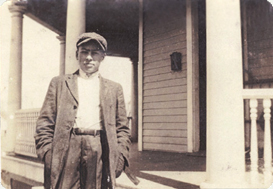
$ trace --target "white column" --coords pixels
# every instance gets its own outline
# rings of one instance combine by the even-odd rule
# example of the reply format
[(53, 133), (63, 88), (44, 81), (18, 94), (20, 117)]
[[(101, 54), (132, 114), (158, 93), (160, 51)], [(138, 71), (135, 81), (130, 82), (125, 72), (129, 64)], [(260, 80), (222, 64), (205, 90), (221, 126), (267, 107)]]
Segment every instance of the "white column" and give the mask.
[(59, 71), (59, 75), (64, 75), (65, 73), (65, 36), (59, 35), (61, 36), (57, 36), (57, 40), (58, 38), (60, 42), (60, 64)]
[(71, 73), (75, 72), (78, 68), (78, 66), (76, 58), (76, 43), (79, 35), (85, 32), (86, 30), (86, 1), (84, 0), (68, 0), (67, 15), (66, 41), (65, 68), (65, 73)]
[(198, 32), (198, 7), (197, 1), (186, 0), (187, 7), (186, 16), (186, 22), (187, 54), (187, 95), (187, 144), (188, 152), (193, 152), (199, 150), (200, 142), (200, 131), (199, 108), (200, 110), (199, 103), (199, 55)]
[(132, 118), (131, 123), (131, 138), (132, 142), (137, 142), (138, 140), (138, 59), (136, 58), (131, 58), (132, 64), (132, 83), (131, 90), (132, 88), (131, 97), (131, 114)]
[(201, 184), (200, 188), (247, 188), (245, 180), (244, 128), (244, 121), (242, 91), (243, 87), (242, 64), (241, 24), (240, 15), (240, 1), (206, 0), (207, 32), (207, 157), (207, 180)]
[(9, 116), (8, 121), (7, 140), (5, 144), (7, 148), (7, 152), (13, 152), (15, 147), (16, 132), (15, 123), (14, 116), (15, 118), (15, 111), (21, 109), (21, 98), (22, 76), (22, 45), (23, 19), (23, 15), (26, 10), (26, 6), (22, 6), (10, 5), (9, 8), (11, 15), (12, 19), (11, 20), (12, 24), (11, 29), (11, 39), (10, 56), (9, 73), (8, 96), (8, 112)]

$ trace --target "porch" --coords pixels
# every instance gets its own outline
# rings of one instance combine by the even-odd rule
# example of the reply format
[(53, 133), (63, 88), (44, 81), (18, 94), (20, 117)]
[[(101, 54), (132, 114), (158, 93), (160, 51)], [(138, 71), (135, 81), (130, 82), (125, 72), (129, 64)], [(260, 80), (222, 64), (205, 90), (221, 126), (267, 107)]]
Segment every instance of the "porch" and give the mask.
[[(135, 95), (133, 120), (138, 128), (134, 127), (138, 136), (138, 152), (135, 144), (133, 144), (131, 168), (141, 181), (137, 188), (200, 188), (260, 188), (268, 188), (272, 182), (272, 163), (271, 124), (273, 89), (256, 90), (252, 89), (243, 90), (242, 72), (242, 52), (240, 18), (240, 4), (236, 1), (231, 1), (223, 4), (218, 1), (208, 1), (206, 6), (207, 16), (207, 63), (207, 146), (206, 157), (193, 156), (193, 143), (195, 135), (199, 132), (195, 127), (195, 105), (197, 89), (195, 84), (196, 68), (193, 63), (199, 63), (196, 57), (198, 45), (194, 43), (195, 36), (194, 29), (196, 15), (194, 11), (196, 7), (195, 1), (185, 0), (185, 17), (178, 17), (185, 19), (183, 34), (185, 39), (183, 48), (186, 61), (184, 62), (186, 75), (181, 80), (173, 79), (174, 74), (169, 71), (169, 50), (164, 51), (152, 50), (160, 53), (163, 57), (168, 56), (160, 66), (156, 60), (151, 64), (156, 76), (162, 78), (161, 69), (166, 69), (168, 78), (163, 81), (164, 87), (173, 81), (178, 85), (185, 84), (186, 92), (176, 94), (177, 100), (185, 102), (186, 115), (182, 114), (185, 119), (184, 123), (185, 129), (181, 128), (181, 121), (172, 129), (172, 133), (176, 133), (180, 130), (185, 130), (182, 141), (187, 140), (183, 148), (192, 154), (143, 151), (143, 136), (151, 134), (143, 131), (143, 126), (146, 120), (143, 114), (145, 97), (145, 73), (148, 69), (144, 56), (146, 52), (143, 48), (147, 35), (143, 26), (143, 10), (143, 1), (141, 0), (139, 14), (139, 31), (135, 37), (139, 39), (139, 48), (138, 65), (136, 57), (137, 53), (136, 49), (134, 56), (130, 55), (135, 67), (135, 81), (138, 79), (139, 94), (134, 90)], [(2, 173), (7, 173), (7, 185), (12, 185), (16, 188), (15, 180), (21, 183), (26, 183), (29, 187), (42, 185), (43, 179), (43, 165), (37, 161), (33, 136), (35, 129), (35, 124), (38, 114), (38, 110), (21, 110), (21, 66), (22, 42), (20, 29), (22, 25), (22, 16), (25, 11), (24, 3), (12, 9), (15, 29), (12, 33), (14, 39), (11, 63), (9, 94), (17, 94), (9, 96), (9, 128), (6, 142), (9, 146), (10, 154), (2, 156)], [(69, 19), (77, 18), (73, 21), (81, 26), (73, 27), (68, 23), (66, 37), (66, 53), (62, 42), (61, 49), (60, 74), (67, 72), (67, 68), (73, 69), (72, 61), (68, 56), (75, 53), (71, 40), (76, 36), (69, 36), (70, 33), (76, 34), (84, 31), (85, 25), (77, 20), (86, 20), (80, 16), (85, 15), (81, 8), (85, 7), (83, 1), (79, 1), (79, 7), (73, 12), (78, 13), (78, 17), (73, 17), (67, 13)], [(246, 130), (252, 132), (246, 136), (251, 136), (250, 143), (250, 158), (245, 158), (244, 118), (243, 103), (245, 99), (249, 105), (246, 109), (249, 113), (245, 115), (251, 123)], [(257, 117), (262, 117), (264, 121), (263, 148), (265, 149), (260, 160), (258, 154)], [(163, 139), (169, 145), (168, 130), (160, 132), (160, 140), (156, 137), (157, 146), (170, 149), (162, 144)], [(123, 174), (118, 180), (120, 188), (136, 188)], [(173, 92), (167, 88), (160, 92), (164, 92), (159, 100), (173, 100), (171, 95), (165, 96), (165, 92)], [(149, 82), (157, 84), (151, 88), (154, 93), (162, 83), (153, 82), (159, 78), (154, 78)], [(261, 102), (263, 115), (258, 115), (258, 98)], [(152, 121), (156, 120), (155, 126), (162, 121), (152, 116)], [(64, 31), (59, 33), (62, 41), (64, 37)], [(163, 110), (158, 117), (162, 117), (167, 110)], [(67, 57), (66, 62), (67, 66), (64, 66), (65, 53)], [(265, 67), (266, 71), (271, 75), (270, 69)], [(168, 41), (165, 46), (173, 46)], [(128, 55), (120, 49), (120, 54)], [(136, 12), (139, 9), (137, 0)], [(176, 149), (182, 145), (174, 145)], [(72, 29), (81, 28), (76, 32)], [(157, 110), (157, 105), (151, 108)], [(136, 89), (138, 82), (134, 82)], [(162, 127), (155, 128), (162, 131)], [(152, 55), (161, 58), (161, 56)]]
[[(116, 180), (120, 188), (143, 188), (147, 189), (160, 188), (183, 188), (196, 189), (207, 180), (208, 173), (206, 167), (206, 152), (202, 151), (191, 153), (180, 153), (153, 151), (138, 151), (138, 143), (133, 143), (131, 147), (130, 156), (131, 162), (130, 166), (133, 173), (139, 178), (140, 182), (138, 186), (133, 185), (124, 173)], [(243, 89), (241, 101), (245, 99), (245, 103), (250, 105), (245, 112), (245, 117), (250, 119), (250, 127), (251, 131), (250, 144), (250, 154), (247, 150), (244, 158), (245, 160), (244, 171), (240, 173), (246, 182), (245, 188), (268, 188), (272, 182), (272, 145), (270, 132), (272, 123), (271, 118), (271, 114), (273, 94), (273, 89)], [(29, 187), (42, 185), (43, 181), (43, 164), (37, 159), (34, 140), (35, 124), (39, 113), (39, 109), (30, 109), (28, 110), (18, 110), (15, 115), (16, 129), (15, 154), (2, 155), (2, 183), (9, 185), (15, 180), (26, 183)], [(262, 117), (258, 115), (261, 113), (264, 121), (263, 152), (259, 156), (257, 125), (260, 124), (256, 117)], [(229, 154), (227, 158), (231, 161), (237, 154)], [(262, 108), (258, 108), (258, 98), (261, 103), (259, 103)], [(228, 147), (223, 144), (222, 148)], [(248, 124), (247, 119), (244, 123)], [(127, 118), (130, 122), (130, 117)]]

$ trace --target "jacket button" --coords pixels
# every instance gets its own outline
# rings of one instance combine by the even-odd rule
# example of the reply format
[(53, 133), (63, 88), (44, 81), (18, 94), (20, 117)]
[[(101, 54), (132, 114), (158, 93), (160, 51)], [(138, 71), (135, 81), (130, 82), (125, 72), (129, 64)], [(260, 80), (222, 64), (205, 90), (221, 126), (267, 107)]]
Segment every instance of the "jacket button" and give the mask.
[(77, 109), (77, 106), (76, 105), (72, 108)]

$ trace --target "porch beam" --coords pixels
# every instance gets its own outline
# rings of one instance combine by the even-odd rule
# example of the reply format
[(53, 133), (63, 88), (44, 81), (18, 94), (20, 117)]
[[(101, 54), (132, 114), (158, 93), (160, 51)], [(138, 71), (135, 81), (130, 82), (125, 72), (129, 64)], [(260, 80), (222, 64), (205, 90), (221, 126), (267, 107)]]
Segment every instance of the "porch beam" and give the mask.
[(240, 1), (206, 0), (207, 36), (207, 156), (207, 180), (201, 184), (200, 188), (247, 188), (245, 177), (244, 130), (244, 119), (242, 93), (243, 86), (242, 57), (241, 25), (240, 10)]

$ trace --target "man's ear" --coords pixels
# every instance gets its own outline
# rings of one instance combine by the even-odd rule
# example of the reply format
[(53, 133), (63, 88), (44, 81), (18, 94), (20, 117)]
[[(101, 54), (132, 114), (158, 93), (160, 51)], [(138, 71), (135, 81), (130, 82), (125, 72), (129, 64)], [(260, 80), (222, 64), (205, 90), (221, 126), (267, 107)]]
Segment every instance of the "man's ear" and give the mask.
[(103, 52), (103, 61), (105, 57), (106, 56), (106, 52)]
[(76, 60), (78, 60), (78, 50), (77, 48), (76, 55)]

